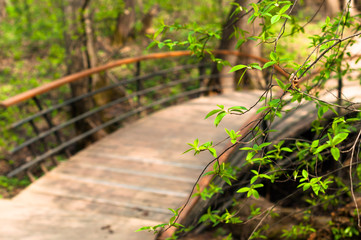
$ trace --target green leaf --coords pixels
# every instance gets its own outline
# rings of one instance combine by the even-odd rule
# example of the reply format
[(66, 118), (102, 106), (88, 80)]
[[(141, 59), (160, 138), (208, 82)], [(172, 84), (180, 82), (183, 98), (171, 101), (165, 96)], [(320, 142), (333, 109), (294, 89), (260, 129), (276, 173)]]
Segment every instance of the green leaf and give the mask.
[(286, 90), (285, 87), (284, 83), (280, 80), (281, 79), (276, 78), (277, 83), (280, 87), (282, 90)]
[(247, 192), (251, 189), (249, 187), (244, 187), (240, 189), (236, 192), (239, 193)]
[(334, 146), (340, 143), (346, 139), (347, 138), (349, 134), (347, 133), (341, 133), (337, 134), (333, 139), (332, 142)]
[(257, 200), (259, 198), (259, 194), (257, 190), (253, 189), (252, 190), (252, 194)]
[(256, 184), (252, 187), (256, 188), (259, 188), (264, 186), (264, 185), (260, 183), (261, 184)]
[(223, 111), (224, 112), (219, 113), (215, 119), (214, 122), (215, 126), (217, 127), (225, 115), (227, 115), (227, 113)]
[(275, 52), (271, 52), (270, 55), (270, 57), (272, 60), (277, 62), (277, 58), (278, 58), (277, 54)]
[(249, 68), (247, 67), (249, 66), (245, 65), (239, 64), (241, 65), (237, 65), (231, 68), (231, 71), (230, 69), (229, 73), (234, 72), (245, 68)]
[(233, 106), (235, 107), (230, 107), (229, 110), (238, 109), (247, 111), (248, 109), (246, 107), (242, 106)]
[(279, 21), (281, 17), (280, 15), (274, 15), (271, 19), (271, 24), (273, 24)]
[(136, 232), (147, 230), (150, 230), (152, 228), (149, 226), (145, 226), (147, 227), (142, 227), (135, 231)]
[(170, 210), (176, 217), (178, 215), (177, 211), (171, 208), (168, 208), (168, 210)]
[(266, 142), (264, 143), (263, 143), (259, 145), (259, 149), (261, 149), (272, 144), (271, 142)]
[(314, 140), (311, 145), (311, 149), (312, 147), (313, 149), (316, 148), (319, 144), (319, 140)]
[(232, 184), (229, 178), (227, 177), (222, 177), (222, 178), (228, 185), (232, 186)]
[(253, 176), (250, 181), (251, 185), (252, 184), (258, 179), (258, 176)]
[(305, 191), (310, 188), (311, 184), (307, 183), (306, 182), (303, 186), (303, 191)]
[(249, 66), (254, 69), (257, 69), (262, 71), (262, 67), (260, 67), (258, 63), (251, 63)]
[(323, 115), (328, 111), (329, 107), (327, 106), (321, 106), (320, 108), (319, 106), (318, 113), (318, 118), (322, 118)]
[(331, 153), (333, 157), (336, 161), (338, 161), (340, 157), (340, 152), (338, 148), (337, 147), (333, 147), (332, 149), (331, 147)]
[(150, 49), (156, 45), (157, 45), (157, 42), (154, 41), (152, 42), (148, 45), (147, 49)]
[(273, 61), (270, 61), (268, 62), (263, 65), (263, 69), (265, 69), (275, 64), (277, 62)]
[(293, 173), (294, 180), (296, 180), (298, 175), (298, 171), (296, 169)]
[(258, 13), (259, 9), (257, 5), (258, 4), (252, 3), (251, 5), (253, 8), (255, 13)]
[(211, 111), (206, 115), (205, 119), (206, 119), (213, 115), (222, 111), (224, 111), (220, 109), (216, 109)]
[(280, 149), (283, 151), (289, 152), (293, 152), (290, 148), (286, 147), (284, 147)]
[(216, 159), (217, 157), (216, 150), (213, 148), (208, 148), (208, 150)]
[(195, 148), (191, 148), (189, 149), (182, 153), (184, 154), (193, 150)]
[(247, 68), (242, 74), (239, 79), (237, 84), (239, 85), (240, 84), (242, 79), (243, 79), (244, 76), (247, 71)]
[(302, 176), (307, 179), (308, 179), (308, 173), (304, 168), (302, 171)]
[(260, 113), (260, 112), (264, 111), (264, 110), (269, 108), (269, 106), (262, 106), (264, 107), (259, 108), (256, 113)]
[(322, 152), (323, 150), (331, 146), (329, 144), (325, 144), (320, 146), (319, 146), (314, 153), (315, 154)]
[(279, 14), (282, 14), (287, 11), (292, 4), (288, 4), (284, 6), (279, 10)]
[(164, 47), (165, 45), (165, 43), (161, 42), (158, 43), (158, 48), (160, 48), (160, 49)]
[(236, 106), (228, 108), (228, 111), (234, 111), (243, 112), (243, 109), (245, 111), (249, 110), (245, 107), (241, 106)]

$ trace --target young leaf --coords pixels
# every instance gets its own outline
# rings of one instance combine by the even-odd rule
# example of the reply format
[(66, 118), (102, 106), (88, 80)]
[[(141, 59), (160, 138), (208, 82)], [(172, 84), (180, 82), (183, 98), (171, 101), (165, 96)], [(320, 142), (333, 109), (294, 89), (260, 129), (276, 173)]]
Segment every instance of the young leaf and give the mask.
[(302, 176), (307, 179), (308, 179), (308, 173), (304, 168), (302, 171)]
[(291, 149), (287, 147), (285, 147), (281, 148), (282, 151), (289, 152), (293, 152), (292, 149)]
[(281, 16), (279, 15), (274, 15), (271, 19), (271, 24), (275, 24), (277, 22), (281, 19)]
[(239, 64), (241, 65), (237, 65), (231, 68), (231, 71), (230, 69), (229, 73), (237, 71), (248, 67), (249, 66), (245, 65)]
[(244, 187), (240, 189), (236, 192), (239, 193), (247, 192), (251, 189), (249, 187)]
[(319, 140), (314, 140), (311, 145), (312, 150), (313, 149), (317, 147), (318, 147), (319, 143)]
[(243, 113), (243, 112), (249, 110), (245, 107), (241, 106), (236, 106), (228, 108), (229, 113), (230, 112), (234, 111), (238, 112)]
[(258, 14), (259, 9), (257, 5), (258, 4), (253, 3), (251, 4), (253, 8), (255, 13)]
[(211, 111), (206, 115), (205, 119), (206, 119), (213, 115), (222, 111), (224, 111), (220, 109), (216, 109)]
[(241, 81), (243, 78), (243, 77), (247, 71), (247, 68), (242, 74), (240, 77), (240, 79), (238, 81), (238, 85), (239, 85)]
[(280, 9), (279, 14), (282, 14), (287, 11), (292, 4), (288, 4), (284, 6)]
[(215, 126), (217, 127), (223, 118), (227, 113), (223, 111), (224, 112), (219, 113), (215, 119), (214, 122)]
[(338, 161), (340, 157), (340, 152), (338, 148), (337, 147), (333, 147), (332, 149), (331, 147), (331, 153), (333, 157), (336, 161)]
[(318, 118), (322, 118), (323, 115), (328, 111), (329, 107), (327, 106), (321, 106), (320, 108), (319, 106), (318, 113)]
[(151, 228), (153, 227), (147, 226), (146, 227), (142, 227), (136, 230), (135, 232), (137, 232), (147, 230), (151, 231)]
[(277, 83), (283, 91), (284, 89), (285, 91), (285, 86), (283, 82), (277, 78), (276, 79)]
[(340, 143), (345, 140), (348, 136), (350, 134), (346, 133), (340, 133), (338, 134), (334, 137), (332, 141), (333, 145), (336, 145)]
[(257, 190), (253, 189), (252, 190), (252, 194), (257, 200), (259, 198), (259, 194)]
[(277, 53), (272, 51), (270, 54), (270, 57), (272, 60), (277, 62)]
[(257, 69), (262, 71), (262, 67), (259, 67), (261, 66), (257, 63), (251, 63), (249, 66), (253, 69)]
[(320, 146), (319, 146), (314, 153), (315, 154), (322, 152), (323, 150), (331, 146), (328, 144), (324, 144)]
[(263, 69), (265, 69), (275, 64), (277, 62), (273, 61), (270, 61), (268, 62), (263, 65)]
[(216, 159), (217, 157), (216, 150), (213, 148), (208, 148), (208, 150)]

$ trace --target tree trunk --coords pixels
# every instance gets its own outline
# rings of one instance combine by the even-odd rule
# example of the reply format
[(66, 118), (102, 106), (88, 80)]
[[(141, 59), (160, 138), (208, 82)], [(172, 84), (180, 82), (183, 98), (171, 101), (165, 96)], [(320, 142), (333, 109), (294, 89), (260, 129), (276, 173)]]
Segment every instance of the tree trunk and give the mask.
[(340, 0), (326, 0), (326, 15), (330, 17), (334, 17), (338, 15), (337, 14), (341, 11), (341, 5), (339, 1)]
[[(267, 83), (263, 75), (262, 71), (255, 69), (251, 70), (248, 70), (241, 81), (240, 86), (244, 86), (250, 88), (263, 89), (267, 87)], [(262, 30), (261, 26), (262, 20), (258, 18), (251, 24), (247, 24), (248, 19), (248, 15), (240, 21), (240, 28), (246, 31), (245, 36), (247, 38), (251, 36), (258, 36)], [(261, 45), (255, 41), (249, 40), (240, 46), (240, 51), (254, 56), (261, 57), (262, 51)], [(261, 63), (251, 58), (240, 58), (239, 63), (242, 64)], [(246, 0), (243, 6), (249, 6), (249, 4), (258, 2), (258, 0)], [(236, 72), (236, 77), (237, 83), (241, 76), (239, 71), (238, 74)]]
[[(249, 32), (251, 36), (252, 35), (257, 35), (260, 30), (259, 23), (255, 21), (254, 26), (247, 24), (247, 16), (242, 16), (244, 12), (237, 14), (233, 14), (237, 7), (234, 4), (223, 27), (222, 38), (218, 49), (235, 50), (238, 42), (241, 38), (234, 34), (235, 29), (242, 29)], [(235, 73), (229, 76), (229, 72), (232, 66), (236, 65), (238, 60), (238, 56), (229, 55), (224, 56), (217, 56), (229, 62), (231, 66), (224, 66), (219, 72), (219, 74), (224, 75), (228, 74), (228, 76), (220, 78), (210, 82), (218, 82), (220, 85), (223, 93), (226, 93), (234, 91), (236, 87), (235, 80)], [(241, 45), (240, 51), (259, 56), (261, 55), (261, 50), (260, 46), (253, 42), (249, 41)], [(241, 6), (248, 7), (250, 3), (256, 3), (256, 0), (235, 0), (234, 2)], [(250, 74), (257, 75), (251, 78), (252, 79), (260, 78), (263, 79), (262, 75), (256, 76), (260, 74), (254, 72)], [(247, 64), (253, 62), (255, 62), (244, 58), (243, 64)], [(213, 75), (219, 71), (217, 69), (213, 69)], [(247, 34), (245, 37), (247, 38)]]
[(155, 5), (143, 16), (142, 21), (142, 28), (140, 34), (145, 35), (147, 34), (151, 34), (155, 31), (152, 29), (152, 26), (153, 18), (158, 14), (159, 10), (159, 6)]
[(128, 38), (135, 23), (135, 0), (124, 0), (125, 6), (124, 11), (120, 13), (119, 14), (117, 20), (117, 24), (113, 38), (113, 44), (118, 45), (123, 45), (126, 41)]
[[(86, 29), (86, 19), (84, 16), (87, 10), (90, 0), (69, 0), (66, 5), (62, 5), (64, 12), (64, 16), (63, 20), (66, 27), (66, 32), (64, 32), (64, 37), (67, 56), (67, 73), (70, 74), (78, 72), (88, 68), (92, 67), (92, 64), (96, 64), (97, 62), (95, 55), (94, 45), (89, 38), (89, 29)], [(70, 84), (72, 96), (74, 97), (83, 95), (89, 92), (92, 87), (92, 78), (86, 78), (74, 82)], [(88, 111), (94, 107), (93, 102), (91, 98), (85, 98), (76, 102), (72, 106), (72, 111), (73, 117)], [(94, 126), (99, 125), (100, 122), (94, 114), (92, 117), (77, 121), (75, 125), (78, 134), (82, 133), (94, 128)], [(105, 132), (101, 130), (97, 132), (90, 137), (93, 142), (105, 136)], [(93, 58), (89, 57), (92, 55)], [(67, 17), (71, 19), (66, 19)]]
[(0, 0), (0, 22), (2, 22), (6, 17), (7, 16), (6, 11), (6, 4), (7, 4), (6, 0)]

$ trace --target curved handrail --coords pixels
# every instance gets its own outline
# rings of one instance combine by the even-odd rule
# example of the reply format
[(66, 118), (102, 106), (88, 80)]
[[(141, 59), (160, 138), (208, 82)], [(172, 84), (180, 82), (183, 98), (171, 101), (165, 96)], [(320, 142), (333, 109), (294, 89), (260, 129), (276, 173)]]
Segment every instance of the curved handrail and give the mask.
[[(187, 51), (179, 51), (167, 52), (155, 53), (147, 55), (135, 57), (127, 58), (110, 62), (104, 65), (81, 71), (77, 73), (66, 76), (49, 83), (44, 84), (38, 87), (19, 94), (0, 102), (0, 107), (5, 108), (12, 106), (27, 100), (35, 96), (48, 92), (53, 89), (57, 88), (61, 86), (91, 75), (97, 73), (116, 67), (123, 65), (128, 64), (139, 62), (144, 60), (157, 59), (172, 57), (188, 56), (193, 55), (191, 51), (185, 50)], [(261, 57), (237, 51), (223, 50), (215, 50), (211, 52), (214, 54), (229, 55), (235, 55), (241, 57), (245, 57), (252, 58), (263, 63), (270, 61)], [(283, 69), (278, 66), (275, 66), (275, 69), (281, 74), (286, 77), (290, 76)]]

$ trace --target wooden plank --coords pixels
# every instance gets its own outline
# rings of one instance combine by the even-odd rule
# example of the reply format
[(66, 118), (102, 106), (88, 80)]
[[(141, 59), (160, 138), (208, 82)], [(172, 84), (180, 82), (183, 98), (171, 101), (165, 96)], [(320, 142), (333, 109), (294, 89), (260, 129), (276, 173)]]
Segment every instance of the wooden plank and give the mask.
[(197, 168), (188, 168), (182, 167), (175, 165), (170, 165), (158, 163), (151, 159), (148, 161), (141, 161), (139, 162), (130, 160), (122, 159), (118, 159), (103, 157), (99, 157), (95, 156), (91, 157), (81, 157), (79, 156), (71, 161), (65, 162), (58, 168), (63, 168), (63, 166), (67, 168), (75, 168), (86, 167), (90, 166), (95, 168), (102, 169), (110, 171), (120, 172), (126, 171), (130, 173), (134, 172), (145, 177), (148, 176), (153, 176), (153, 174), (159, 175), (163, 175), (165, 179), (171, 179), (178, 180), (184, 182), (193, 183), (195, 178), (199, 175), (203, 167)]
[(182, 202), (182, 200), (189, 195), (175, 190), (173, 191), (166, 191), (162, 189), (147, 187), (141, 187), (134, 185), (119, 184), (111, 182), (89, 178), (84, 178), (58, 174), (52, 172), (45, 178), (39, 180), (28, 188), (27, 191), (34, 191), (39, 193), (60, 195), (77, 198), (90, 199), (90, 200), (98, 198), (114, 203), (126, 205), (132, 205), (140, 207), (152, 207), (158, 211), (168, 212), (167, 208), (170, 206), (176, 206)]
[[(76, 160), (79, 157), (91, 158), (91, 157), (103, 159), (105, 161), (112, 159), (115, 161), (130, 161), (144, 163), (153, 163), (159, 165), (162, 167), (176, 167), (185, 168), (191, 170), (199, 170), (203, 169), (204, 165), (201, 161), (195, 162), (196, 158), (194, 158), (191, 154), (185, 155), (179, 155), (174, 153), (170, 153), (163, 154), (157, 150), (147, 148), (143, 148), (141, 152), (139, 152), (139, 149), (129, 148), (122, 148), (123, 151), (119, 151), (113, 150), (112, 153), (107, 152), (107, 149), (97, 148), (92, 148), (78, 156), (75, 157)], [(166, 159), (162, 158), (162, 156), (166, 156)], [(100, 151), (103, 150), (103, 152)]]
[(135, 231), (143, 226), (152, 226), (160, 223), (160, 221), (154, 221), (129, 217), (116, 216), (108, 214), (90, 213), (69, 211), (62, 209), (43, 206), (33, 206), (29, 207), (24, 205), (12, 202), (0, 202), (0, 229), (0, 239), (15, 240), (52, 240), (77, 239), (96, 240), (103, 239), (114, 240), (125, 239), (130, 240), (151, 239), (155, 238), (153, 234), (145, 231), (136, 233)]
[(24, 192), (14, 198), (13, 202), (29, 207), (28, 208), (45, 206), (49, 208), (60, 209), (77, 212), (106, 214), (120, 216), (144, 219), (149, 220), (164, 221), (172, 216), (171, 212), (169, 210), (152, 208), (153, 207), (141, 206), (130, 203), (126, 204), (102, 198), (101, 196), (94, 198), (77, 193), (70, 195), (65, 195), (61, 192), (55, 191), (51, 193), (34, 190)]
[(186, 194), (190, 191), (193, 184), (194, 180), (187, 178), (183, 178), (181, 175), (177, 176), (159, 174), (156, 172), (146, 174), (143, 172), (134, 171), (127, 169), (119, 169), (113, 168), (97, 167), (93, 165), (87, 164), (78, 164), (75, 166), (68, 165), (65, 169), (65, 167), (58, 168), (53, 172), (59, 174), (71, 175), (71, 177), (83, 179), (85, 178), (94, 180), (95, 181), (103, 181), (108, 182), (112, 184), (135, 186), (141, 188), (149, 188), (162, 190), (167, 191), (175, 191)]

